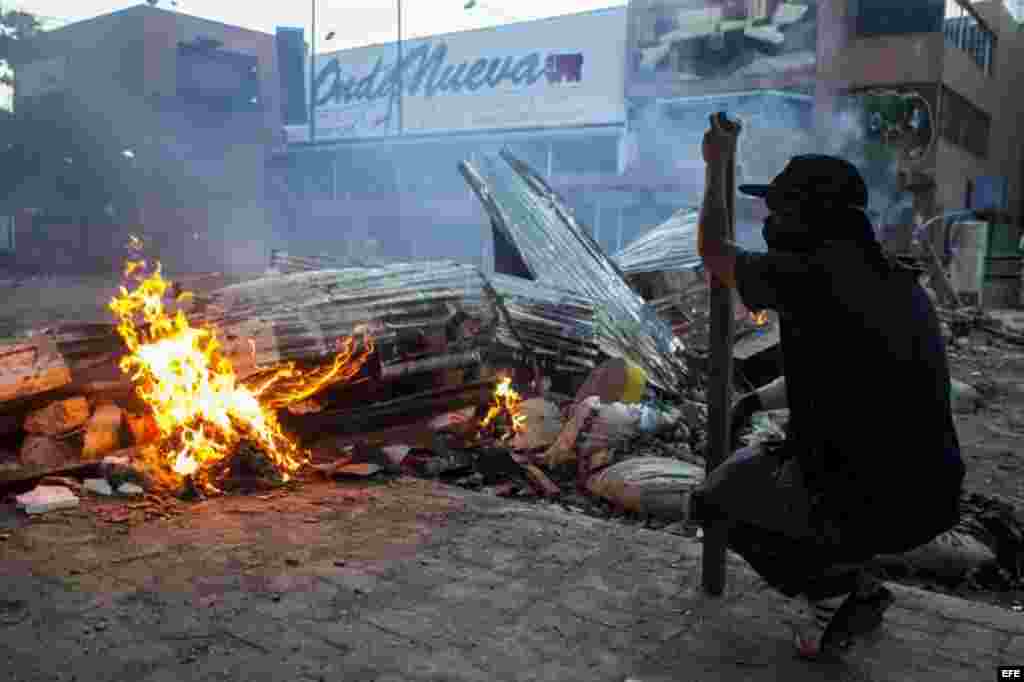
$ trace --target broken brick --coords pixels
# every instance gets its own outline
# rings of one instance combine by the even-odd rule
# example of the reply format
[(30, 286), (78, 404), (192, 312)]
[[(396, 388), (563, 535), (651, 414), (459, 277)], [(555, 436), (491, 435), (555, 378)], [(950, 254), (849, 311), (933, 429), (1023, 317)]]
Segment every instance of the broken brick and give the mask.
[(110, 403), (106, 403), (98, 406), (95, 412), (89, 420), (86, 426), (85, 443), (83, 449), (83, 458), (89, 460), (96, 459), (119, 448), (121, 443), (123, 412), (119, 407)]
[(76, 459), (74, 449), (68, 444), (48, 436), (36, 435), (28, 435), (22, 445), (19, 456), (21, 466), (53, 468), (65, 466)]
[(58, 436), (74, 430), (86, 423), (89, 417), (89, 404), (85, 397), (77, 397), (54, 402), (39, 410), (32, 412), (24, 419), (24, 430), (31, 434), (51, 436)]

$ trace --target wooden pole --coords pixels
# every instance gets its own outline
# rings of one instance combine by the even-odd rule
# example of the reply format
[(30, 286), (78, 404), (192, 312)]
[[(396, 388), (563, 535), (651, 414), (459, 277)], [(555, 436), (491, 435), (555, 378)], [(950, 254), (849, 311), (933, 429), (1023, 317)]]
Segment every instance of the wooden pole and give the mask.
[[(734, 334), (733, 291), (711, 275), (710, 286), (710, 366), (708, 386), (708, 449), (705, 459), (706, 471), (708, 475), (730, 455), (730, 420), (733, 364), (732, 345)], [(727, 539), (726, 527), (720, 522), (706, 525), (702, 551), (702, 582), (705, 592), (713, 596), (719, 596), (724, 592), (726, 577), (725, 567)], [(726, 178), (727, 236), (728, 241), (735, 241), (735, 159), (729, 162)]]

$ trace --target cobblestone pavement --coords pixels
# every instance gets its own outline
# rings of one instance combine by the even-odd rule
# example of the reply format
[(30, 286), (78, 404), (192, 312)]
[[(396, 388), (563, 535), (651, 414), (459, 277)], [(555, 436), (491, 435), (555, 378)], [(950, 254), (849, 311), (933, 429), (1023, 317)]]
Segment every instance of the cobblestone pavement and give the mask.
[(731, 564), (727, 595), (714, 600), (699, 592), (699, 546), (686, 538), (609, 523), (552, 508), (525, 505), (419, 481), (403, 480), (379, 486), (320, 483), (282, 495), (223, 498), (206, 502), (175, 520), (132, 525), (102, 524), (89, 506), (30, 521), (7, 512), (0, 519), (0, 613), (0, 680), (163, 682), (186, 680), (288, 681), (521, 680), (646, 682), (720, 680), (994, 680), (996, 665), (1024, 663), (1024, 616), (992, 607), (896, 586), (897, 600), (881, 636), (851, 652), (843, 662), (807, 664), (794, 659), (781, 621), (788, 603), (763, 586), (738, 558)]

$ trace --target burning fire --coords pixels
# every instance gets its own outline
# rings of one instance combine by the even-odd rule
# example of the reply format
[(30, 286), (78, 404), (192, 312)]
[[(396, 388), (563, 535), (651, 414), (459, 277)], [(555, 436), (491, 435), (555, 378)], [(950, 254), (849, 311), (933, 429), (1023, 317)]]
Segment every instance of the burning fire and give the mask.
[[(130, 375), (140, 397), (151, 409), (162, 438), (160, 472), (172, 471), (178, 481), (187, 476), (208, 490), (217, 491), (210, 479), (213, 466), (227, 459), (243, 440), (255, 444), (285, 481), (309, 460), (309, 454), (282, 430), (274, 410), (305, 399), (326, 386), (353, 378), (374, 348), (367, 338), (358, 354), (356, 340), (350, 337), (339, 342), (338, 352), (331, 363), (305, 372), (290, 363), (262, 375), (257, 386), (246, 386), (237, 378), (230, 359), (223, 355), (214, 329), (193, 327), (182, 309), (172, 314), (164, 307), (164, 298), (171, 284), (162, 277), (159, 262), (148, 275), (145, 260), (128, 260), (125, 267), (125, 277), (139, 280), (134, 290), (123, 286), (108, 306), (119, 319), (118, 330), (129, 351), (120, 364), (122, 371)], [(139, 252), (142, 244), (133, 236), (130, 248)], [(179, 302), (191, 294), (178, 295)]]
[(769, 315), (767, 311), (762, 311), (757, 313), (751, 312), (750, 314), (750, 318), (754, 325), (758, 326), (762, 326), (766, 325), (769, 321)]
[(512, 378), (504, 377), (499, 380), (494, 392), (493, 401), (481, 423), (481, 428), (485, 428), (492, 424), (501, 415), (507, 415), (510, 422), (511, 430), (506, 435), (510, 437), (517, 433), (525, 431), (526, 425), (526, 416), (519, 411), (519, 407), (522, 400), (521, 395), (512, 388)]

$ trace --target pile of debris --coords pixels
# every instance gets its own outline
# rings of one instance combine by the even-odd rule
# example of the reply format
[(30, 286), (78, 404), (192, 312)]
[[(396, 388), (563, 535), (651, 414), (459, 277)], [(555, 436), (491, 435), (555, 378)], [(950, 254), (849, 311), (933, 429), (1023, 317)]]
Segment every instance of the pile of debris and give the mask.
[[(275, 253), (274, 273), (195, 296), (167, 280), (141, 257), (142, 242), (133, 239), (124, 277), (135, 282), (110, 302), (116, 323), (59, 326), (30, 333), (0, 346), (0, 442), (3, 452), (0, 485), (19, 487), (73, 473), (90, 481), (134, 471), (133, 479), (89, 484), (88, 491), (137, 494), (136, 485), (150, 492), (198, 494), (222, 492), (241, 473), (283, 483), (309, 470), (314, 458), (303, 442), (318, 434), (367, 432), (465, 406), (485, 407), (497, 387), (513, 395), (512, 384), (537, 396), (551, 392), (572, 395), (602, 361), (623, 357), (645, 377), (645, 399), (685, 400), (688, 374), (671, 329), (648, 309), (611, 262), (545, 184), (515, 158), (504, 156), (481, 173), (466, 163), (460, 168), (493, 217), (516, 240), (538, 277), (532, 280), (501, 276), (488, 277), (475, 267), (452, 262), (408, 263), (374, 267), (330, 269), (334, 262)], [(472, 446), (478, 450), (504, 439), (493, 432), (506, 415), (517, 429), (524, 426), (510, 403), (474, 421)], [(38, 498), (24, 498), (27, 510), (46, 509)], [(526, 470), (543, 480), (532, 460)], [(35, 495), (54, 492), (42, 485)]]
[[(176, 508), (176, 498), (279, 486), (308, 476), (361, 477), (405, 474), (437, 478), (500, 495), (550, 500), (603, 515), (638, 515), (664, 524), (685, 522), (686, 497), (703, 480), (706, 442), (707, 288), (700, 272), (671, 261), (692, 258), (687, 248), (658, 255), (651, 237), (615, 262), (606, 255), (543, 179), (507, 152), (477, 168), (465, 162), (459, 169), (486, 209), (493, 227), (515, 248), (526, 276), (486, 275), (476, 267), (447, 261), (347, 267), (326, 257), (306, 258), (278, 253), (268, 275), (191, 296), (137, 259), (125, 271), (140, 281), (111, 302), (115, 323), (60, 325), (0, 343), (0, 494), (11, 493), (25, 512), (36, 514), (77, 505), (81, 495), (124, 498), (121, 510), (106, 509), (104, 517), (124, 521), (133, 505), (146, 505), (146, 518), (161, 518)], [(780, 374), (778, 319), (753, 315), (736, 303), (737, 392), (768, 382)], [(748, 443), (782, 438), (785, 415), (759, 415)], [(692, 228), (692, 214), (675, 220)]]

